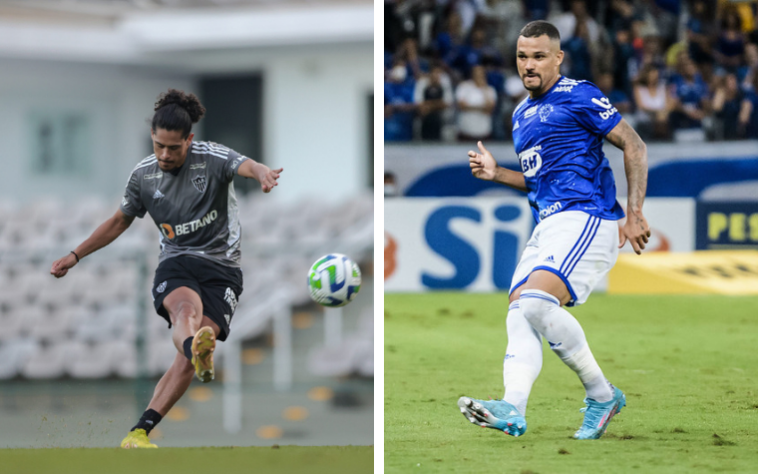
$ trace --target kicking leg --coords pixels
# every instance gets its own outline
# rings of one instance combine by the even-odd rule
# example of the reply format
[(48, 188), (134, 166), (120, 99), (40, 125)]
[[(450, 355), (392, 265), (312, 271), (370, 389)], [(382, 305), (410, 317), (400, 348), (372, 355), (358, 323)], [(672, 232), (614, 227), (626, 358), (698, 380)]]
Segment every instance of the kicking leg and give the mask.
[[(570, 313), (560, 306), (570, 301), (570, 295), (563, 281), (556, 275), (547, 271), (537, 271), (532, 274), (522, 290), (519, 302), (524, 316), (534, 328), (548, 340), (551, 348), (565, 364), (576, 372), (587, 392), (588, 410), (584, 422), (592, 424), (597, 423), (590, 438), (601, 436), (610, 420), (625, 404), (625, 399), (622, 393), (608, 382), (591, 352), (581, 325)], [(593, 403), (603, 408), (598, 412), (593, 409)], [(580, 433), (585, 429), (584, 424), (575, 437), (583, 437)], [(595, 412), (600, 414), (597, 418)]]
[(163, 306), (167, 311), (174, 328), (172, 336), (175, 347), (191, 361), (195, 368), (195, 372), (200, 380), (205, 383), (210, 382), (214, 378), (213, 355), (215, 348), (216, 337), (220, 332), (218, 325), (203, 315), (203, 305), (200, 296), (193, 290), (187, 287), (179, 287), (166, 296), (163, 302)]
[(511, 295), (507, 320), (508, 344), (503, 365), (505, 395), (502, 400), (480, 400), (462, 396), (458, 402), (459, 409), (468, 420), (480, 426), (496, 429), (516, 437), (523, 435), (527, 427), (524, 415), (529, 394), (542, 366), (542, 348), (541, 337), (530, 325), (521, 312), (518, 301), (520, 290), (516, 289)]
[(158, 447), (151, 443), (147, 435), (183, 395), (191, 383), (193, 374), (197, 374), (201, 381), (207, 382), (213, 379), (213, 353), (216, 337), (220, 332), (218, 325), (202, 314), (202, 301), (196, 292), (186, 287), (179, 287), (166, 296), (163, 305), (167, 310), (174, 328), (172, 338), (178, 352), (172, 365), (159, 381), (146, 411), (121, 444), (122, 448), (153, 448)]
[[(184, 353), (177, 353), (174, 361), (171, 366), (158, 383), (155, 389), (154, 393), (147, 410), (153, 410), (158, 413), (161, 417), (165, 415), (184, 394), (190, 385), (195, 371), (193, 365)], [(218, 327), (205, 316), (202, 323), (215, 326), (218, 332)]]
[(168, 313), (173, 327), (172, 334), (172, 339), (177, 350), (181, 353), (185, 352), (184, 345), (186, 340), (195, 336), (200, 327), (203, 320), (203, 305), (200, 296), (193, 290), (187, 287), (179, 287), (174, 290), (164, 298), (163, 305)]

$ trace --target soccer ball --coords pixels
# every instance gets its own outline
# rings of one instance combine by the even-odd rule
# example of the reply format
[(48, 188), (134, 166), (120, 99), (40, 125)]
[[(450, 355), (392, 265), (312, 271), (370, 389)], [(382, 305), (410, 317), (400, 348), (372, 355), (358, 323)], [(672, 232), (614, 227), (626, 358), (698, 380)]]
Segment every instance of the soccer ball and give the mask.
[(360, 289), (361, 281), (361, 274), (358, 265), (345, 255), (339, 254), (329, 254), (318, 259), (309, 270), (308, 283), (312, 299), (319, 304), (330, 307), (341, 307), (352, 301)]

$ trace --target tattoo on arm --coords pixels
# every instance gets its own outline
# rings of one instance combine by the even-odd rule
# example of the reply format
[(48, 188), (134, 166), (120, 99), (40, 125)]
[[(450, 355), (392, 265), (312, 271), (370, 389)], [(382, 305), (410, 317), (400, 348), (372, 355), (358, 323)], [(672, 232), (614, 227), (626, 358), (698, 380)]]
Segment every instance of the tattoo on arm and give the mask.
[(624, 152), (624, 163), (628, 186), (628, 209), (636, 212), (641, 210), (644, 200), (646, 192), (648, 167), (647, 166), (647, 152), (645, 144), (633, 128), (624, 119), (617, 125), (606, 135), (606, 139)]

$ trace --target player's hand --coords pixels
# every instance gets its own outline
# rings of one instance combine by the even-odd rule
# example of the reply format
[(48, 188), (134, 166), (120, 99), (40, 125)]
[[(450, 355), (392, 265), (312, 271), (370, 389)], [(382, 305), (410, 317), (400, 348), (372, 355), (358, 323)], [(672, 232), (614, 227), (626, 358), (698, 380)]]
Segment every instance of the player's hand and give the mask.
[(645, 247), (651, 234), (650, 228), (646, 220), (641, 212), (636, 213), (628, 212), (627, 220), (622, 228), (620, 228), (619, 239), (619, 248), (623, 247), (628, 239), (635, 253), (639, 255)]
[(72, 254), (68, 254), (68, 255), (57, 260), (53, 263), (51, 268), (50, 273), (57, 278), (60, 278), (66, 275), (69, 269), (75, 266), (77, 263), (75, 256)]
[(473, 151), (468, 152), (470, 167), (473, 176), (479, 179), (491, 181), (494, 180), (497, 172), (498, 165), (491, 153), (486, 149), (481, 141), (477, 142), (480, 153)]
[(283, 168), (272, 170), (265, 165), (258, 163), (255, 169), (256, 179), (260, 182), (263, 193), (269, 193), (274, 187), (278, 185), (277, 179), (279, 178)]

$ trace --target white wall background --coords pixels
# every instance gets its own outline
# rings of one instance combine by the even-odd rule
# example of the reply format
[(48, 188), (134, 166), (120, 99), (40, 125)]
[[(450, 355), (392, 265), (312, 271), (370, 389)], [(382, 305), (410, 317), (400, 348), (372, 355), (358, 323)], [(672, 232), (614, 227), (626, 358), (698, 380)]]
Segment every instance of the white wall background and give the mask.
[[(197, 92), (197, 79), (208, 75), (262, 73), (264, 94), (263, 118), (264, 158), (268, 164), (286, 168), (272, 200), (293, 201), (309, 195), (332, 202), (367, 190), (369, 119), (367, 98), (373, 89), (373, 9), (371, 5), (319, 13), (322, 20), (306, 22), (313, 31), (292, 41), (246, 37), (244, 28), (238, 32), (238, 40), (218, 28), (203, 32), (210, 37), (200, 44), (150, 43), (150, 37), (135, 35), (135, 20), (128, 20), (108, 33), (98, 29), (80, 31), (73, 27), (56, 29), (56, 35), (31, 35), (45, 26), (8, 24), (0, 18), (0, 32), (12, 33), (19, 44), (0, 47), (0, 171), (0, 199), (23, 203), (44, 196), (66, 200), (93, 193), (118, 202), (129, 173), (136, 163), (149, 154), (149, 119), (157, 95), (171, 87)], [(89, 111), (93, 115), (91, 172), (60, 178), (40, 176), (30, 164), (32, 149), (27, 118), (31, 111), (47, 106)], [(366, 20), (341, 35), (325, 19), (338, 23), (345, 15)], [(198, 139), (215, 139), (202, 134), (202, 120), (195, 129)], [(247, 12), (249, 23), (260, 20), (253, 12)], [(186, 21), (197, 21), (197, 14), (187, 15)], [(211, 33), (223, 36), (223, 46)], [(97, 49), (92, 43), (103, 43)], [(223, 15), (240, 14), (226, 11)], [(56, 44), (54, 36), (62, 39)]]
[[(0, 169), (0, 198), (22, 203), (40, 197), (54, 197), (66, 200), (83, 194), (96, 194), (114, 200), (116, 205), (131, 170), (137, 162), (146, 156), (149, 137), (149, 125), (146, 121), (150, 116), (156, 96), (169, 87), (193, 89), (193, 80), (185, 75), (170, 75), (149, 71), (141, 71), (137, 68), (98, 64), (83, 64), (32, 60), (2, 59), (0, 63), (0, 130)], [(66, 176), (42, 176), (33, 168), (31, 139), (28, 118), (30, 112), (45, 108), (62, 108), (92, 112), (91, 169), (89, 173)]]

